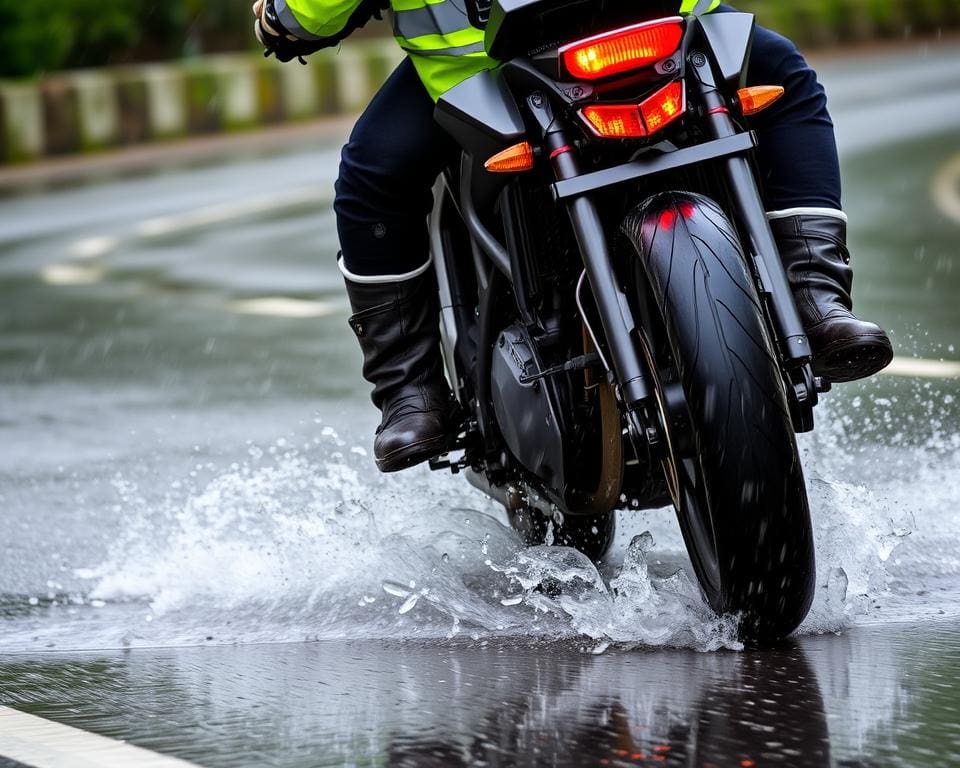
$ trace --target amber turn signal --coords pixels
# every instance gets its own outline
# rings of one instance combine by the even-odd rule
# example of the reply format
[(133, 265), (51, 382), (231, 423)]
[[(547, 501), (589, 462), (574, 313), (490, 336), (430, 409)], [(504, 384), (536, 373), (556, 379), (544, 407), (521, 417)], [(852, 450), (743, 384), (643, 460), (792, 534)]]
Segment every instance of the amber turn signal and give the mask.
[(528, 171), (534, 167), (534, 151), (529, 142), (522, 142), (511, 146), (492, 156), (485, 162), (484, 166), (487, 171), (493, 173), (510, 173)]
[(737, 93), (742, 112), (746, 116), (752, 115), (764, 110), (782, 97), (785, 91), (782, 86), (755, 86), (740, 89)]

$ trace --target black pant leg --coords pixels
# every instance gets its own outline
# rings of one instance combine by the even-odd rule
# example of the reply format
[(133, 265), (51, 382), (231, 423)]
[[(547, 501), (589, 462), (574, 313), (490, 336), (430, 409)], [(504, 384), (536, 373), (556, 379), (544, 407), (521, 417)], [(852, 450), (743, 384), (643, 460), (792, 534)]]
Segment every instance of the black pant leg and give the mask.
[(390, 76), (358, 120), (342, 153), (334, 206), (344, 265), (353, 274), (361, 276), (403, 275), (425, 265), (429, 252), (426, 218), (432, 205), (432, 184), (455, 149), (454, 141), (433, 121), (434, 103), (426, 91), (409, 59), (405, 59)]
[[(828, 110), (826, 94), (815, 73), (790, 40), (770, 30), (757, 26), (747, 79), (748, 85), (782, 85), (785, 89), (785, 95), (770, 108), (749, 119), (749, 124), (757, 133), (759, 141), (758, 156), (766, 207), (771, 211), (800, 207), (841, 208), (841, 178), (833, 123)], [(717, 12), (730, 12), (735, 9), (723, 5)]]

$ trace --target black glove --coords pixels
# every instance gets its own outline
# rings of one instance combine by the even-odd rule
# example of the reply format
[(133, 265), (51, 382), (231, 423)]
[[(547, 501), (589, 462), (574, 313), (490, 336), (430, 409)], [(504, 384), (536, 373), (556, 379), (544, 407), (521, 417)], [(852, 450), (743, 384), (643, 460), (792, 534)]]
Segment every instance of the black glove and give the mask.
[(299, 38), (287, 30), (281, 22), (275, 8), (274, 0), (257, 0), (253, 7), (253, 11), (256, 18), (254, 29), (258, 40), (265, 46), (264, 57), (274, 55), (283, 63), (298, 58), (305, 65), (304, 57), (324, 48), (334, 47), (354, 31), (368, 22), (371, 18), (382, 19), (382, 11), (389, 7), (389, 0), (363, 0), (351, 16), (341, 31), (331, 36), (307, 40)]
[(274, 0), (257, 0), (253, 6), (253, 11), (255, 18), (254, 30), (257, 38), (265, 47), (264, 56), (276, 55), (281, 62), (288, 62), (298, 57), (303, 64), (303, 57), (311, 54), (325, 46), (317, 44), (322, 41), (312, 40), (303, 40), (290, 33), (280, 21), (274, 5)]

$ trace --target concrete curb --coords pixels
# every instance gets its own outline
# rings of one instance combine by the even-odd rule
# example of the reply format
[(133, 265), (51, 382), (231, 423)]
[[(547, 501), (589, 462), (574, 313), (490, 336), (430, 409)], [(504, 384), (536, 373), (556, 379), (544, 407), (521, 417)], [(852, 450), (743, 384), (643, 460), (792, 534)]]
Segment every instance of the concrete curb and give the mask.
[(254, 54), (218, 55), (180, 62), (62, 73), (31, 81), (0, 81), (0, 166), (48, 157), (189, 136), (241, 131), (263, 125), (309, 120), (319, 117), (359, 112), (404, 55), (392, 39), (347, 43), (338, 50), (323, 51), (310, 58), (308, 66), (285, 64)]

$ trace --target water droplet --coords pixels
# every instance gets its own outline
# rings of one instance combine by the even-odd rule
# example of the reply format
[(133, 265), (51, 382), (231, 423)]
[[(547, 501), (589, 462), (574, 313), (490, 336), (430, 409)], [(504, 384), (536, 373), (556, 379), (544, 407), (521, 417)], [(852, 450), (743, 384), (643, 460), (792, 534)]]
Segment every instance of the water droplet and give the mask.
[(410, 595), (410, 590), (406, 588), (406, 587), (395, 582), (385, 581), (382, 584), (383, 591), (391, 595), (398, 597), (405, 598)]
[(398, 615), (403, 615), (409, 612), (415, 607), (420, 598), (420, 594), (411, 594), (401, 606), (398, 611)]
[(607, 650), (608, 650), (611, 644), (609, 641), (602, 641), (590, 651), (594, 655), (599, 655), (603, 654)]

